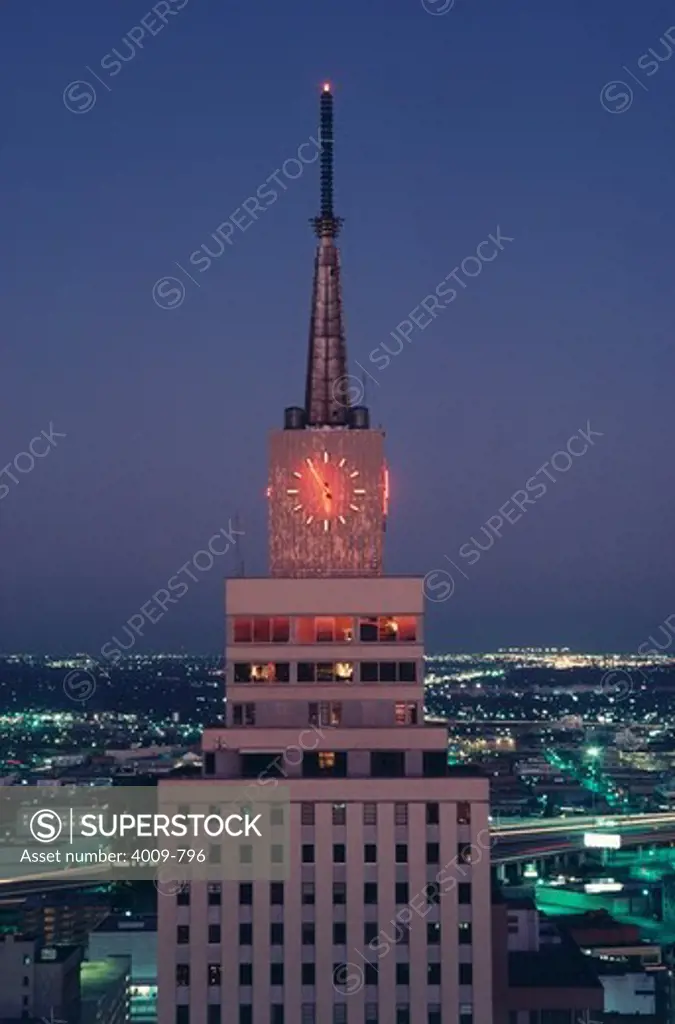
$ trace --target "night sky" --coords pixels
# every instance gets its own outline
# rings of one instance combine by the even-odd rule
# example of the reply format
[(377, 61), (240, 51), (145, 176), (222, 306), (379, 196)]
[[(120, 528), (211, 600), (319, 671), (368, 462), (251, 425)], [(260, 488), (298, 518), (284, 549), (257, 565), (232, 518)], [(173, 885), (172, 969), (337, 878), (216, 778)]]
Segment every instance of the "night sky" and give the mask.
[[(279, 170), (317, 130), (319, 88), (328, 78), (336, 93), (336, 209), (346, 220), (341, 240), (350, 369), (366, 366), (373, 420), (386, 428), (393, 489), (386, 571), (424, 575), (443, 568), (456, 578), (429, 576), (430, 602), (427, 641), (431, 650), (477, 650), (512, 644), (559, 644), (587, 650), (635, 650), (675, 608), (673, 573), (673, 294), (675, 62), (655, 64), (675, 47), (659, 41), (675, 22), (672, 3), (518, 0), (411, 0), (167, 1), (164, 28), (147, 0), (5, 0), (0, 10), (0, 81), (6, 102), (2, 142), (0, 463), (19, 481), (1, 475), (0, 650), (96, 651), (237, 513), (245, 534), (237, 550), (218, 559), (138, 642), (137, 650), (215, 651), (223, 646), (222, 581), (242, 556), (247, 574), (266, 572), (266, 432), (282, 424), (283, 407), (303, 401), (314, 238), (308, 221), (318, 208), (318, 164), (291, 181)], [(370, 358), (404, 319), (497, 229), (511, 239), (491, 262), (468, 261), (454, 302), (414, 333), (384, 369)], [(594, 444), (552, 481), (540, 472), (519, 520), (515, 511), (477, 561), (464, 556), (485, 523), (590, 421)], [(286, 188), (203, 272), (188, 260), (235, 211), (277, 171)], [(152, 286), (169, 274), (183, 280), (186, 296), (177, 308), (158, 308)], [(42, 457), (13, 459), (50, 426), (58, 433)], [(124, 41), (148, 13), (151, 28), (136, 46)]]

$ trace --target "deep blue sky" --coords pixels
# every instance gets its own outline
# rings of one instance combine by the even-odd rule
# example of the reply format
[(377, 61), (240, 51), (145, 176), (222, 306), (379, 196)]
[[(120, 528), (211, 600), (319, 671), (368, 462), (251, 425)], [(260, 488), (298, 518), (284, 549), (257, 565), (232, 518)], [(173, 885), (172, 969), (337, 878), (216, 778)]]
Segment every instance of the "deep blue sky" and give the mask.
[[(178, 310), (159, 310), (150, 297), (155, 280), (176, 270), (316, 130), (319, 84), (330, 78), (336, 95), (338, 212), (347, 218), (342, 240), (349, 357), (367, 365), (368, 353), (497, 226), (514, 239), (442, 315), (411, 342), (369, 388), (375, 419), (386, 427), (393, 488), (387, 571), (422, 574), (455, 560), (466, 570), (450, 600), (429, 607), (431, 649), (475, 649), (523, 643), (634, 650), (675, 608), (673, 573), (673, 295), (675, 59), (649, 77), (636, 63), (675, 21), (672, 3), (574, 0), (458, 0), (444, 17), (426, 14), (419, 0), (259, 0), (253, 3), (192, 0), (103, 87), (91, 77), (104, 58), (152, 7), (141, 0), (6, 0), (0, 11), (0, 82), (6, 102), (2, 144), (0, 466), (50, 424), (68, 436), (1, 500), (0, 648), (97, 651), (238, 510), (246, 533), (243, 548), (247, 573), (265, 572), (266, 434), (281, 423), (283, 406), (302, 401), (313, 246), (308, 220), (316, 211), (318, 186), (315, 164), (203, 275)], [(605, 435), (473, 567), (459, 561), (458, 549), (586, 422)], [(142, 649), (218, 649), (222, 643), (222, 578), (235, 564), (227, 555), (147, 632)], [(77, 78), (95, 82), (98, 102), (87, 114), (73, 115), (64, 106), (63, 90)], [(602, 109), (599, 90), (614, 78), (632, 83), (634, 103), (620, 115)], [(623, 63), (642, 76), (647, 92), (621, 70)]]

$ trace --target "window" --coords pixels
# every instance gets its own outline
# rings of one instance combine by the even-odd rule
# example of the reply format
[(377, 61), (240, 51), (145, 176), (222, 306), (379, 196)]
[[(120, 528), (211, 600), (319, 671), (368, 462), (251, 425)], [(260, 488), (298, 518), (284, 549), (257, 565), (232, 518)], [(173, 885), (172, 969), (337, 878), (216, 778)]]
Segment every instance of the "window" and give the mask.
[(438, 864), (440, 860), (440, 848), (438, 842), (426, 843), (426, 864)]
[(189, 944), (190, 938), (190, 930), (189, 926), (185, 925), (178, 925), (177, 928), (177, 933), (176, 938), (177, 944)]
[(333, 1009), (333, 1024), (347, 1024), (347, 1004), (343, 1002), (334, 1004)]
[(346, 882), (333, 882), (333, 905), (342, 905), (346, 903)]
[(363, 825), (377, 825), (377, 803), (364, 803), (363, 808)]
[(364, 863), (377, 863), (377, 848), (375, 844), (364, 844)]
[(427, 984), (432, 985), (441, 985), (441, 965), (439, 961), (435, 963), (429, 963), (427, 966)]
[(252, 963), (239, 963), (239, 984), (242, 986), (251, 986), (253, 983), (253, 967)]
[[(471, 1004), (460, 1004), (459, 1024), (473, 1024), (474, 1020), (473, 1013), (473, 1009)], [(532, 1013), (538, 1011), (529, 1011)]]
[(252, 924), (248, 923), (243, 923), (239, 925), (239, 945), (252, 945)]
[(417, 725), (417, 705), (414, 703), (395, 703), (395, 725)]
[(396, 1024), (411, 1024), (410, 1009), (409, 1004), (397, 1004), (396, 1009)]
[(409, 884), (406, 882), (395, 883), (395, 900), (396, 904), (407, 904), (409, 901)]
[(283, 905), (284, 901), (284, 882), (270, 882), (270, 903), (273, 905)]
[(426, 803), (426, 825), (438, 825), (440, 820), (439, 807), (439, 803)]
[(333, 804), (332, 809), (332, 821), (333, 825), (346, 825), (346, 804), (341, 803), (339, 804)]
[(315, 905), (315, 887), (313, 882), (303, 882), (301, 889), (301, 901), (303, 905)]
[(255, 704), (251, 703), (245, 704), (234, 704), (232, 720), (234, 726), (251, 725), (255, 725), (256, 719), (256, 709)]
[(302, 985), (315, 985), (316, 967), (315, 963), (308, 963), (306, 962), (301, 964), (301, 981)]
[(302, 924), (302, 945), (315, 945), (315, 925), (310, 923)]
[(284, 927), (283, 923), (270, 923), (270, 945), (284, 945)]
[(344, 844), (333, 844), (333, 863), (345, 863), (346, 857), (346, 849)]
[(405, 777), (405, 753), (402, 751), (373, 751), (370, 755), (370, 773), (372, 778), (398, 778)]
[(217, 963), (210, 963), (207, 968), (207, 982), (208, 986), (220, 986), (221, 982), (221, 965)]
[(429, 1004), (427, 1012), (427, 1024), (442, 1024), (441, 1004)]
[(190, 1024), (190, 1009), (188, 1005), (176, 1006), (175, 1024)]
[(394, 821), (395, 825), (404, 826), (408, 824), (408, 805), (405, 803), (395, 803), (394, 808)]
[(301, 848), (301, 855), (302, 863), (313, 864), (315, 856), (314, 844), (303, 844)]
[(333, 925), (333, 944), (338, 945), (344, 945), (346, 942), (346, 924), (343, 922), (335, 922)]
[(396, 985), (408, 985), (410, 978), (410, 969), (408, 963), (397, 963), (395, 969)]
[(240, 1004), (239, 1011), (239, 1024), (253, 1024), (253, 1009), (252, 1004)]
[(270, 985), (284, 985), (284, 962), (270, 963)]
[(459, 963), (459, 985), (472, 985), (473, 979), (472, 973), (473, 969), (472, 964), (468, 963)]
[(471, 903), (471, 883), (459, 883), (457, 888), (458, 894), (458, 903), (466, 905)]
[(190, 906), (190, 888), (189, 883), (186, 883), (181, 886), (176, 895), (176, 900), (177, 906)]
[(442, 751), (423, 751), (423, 777), (445, 777), (448, 773), (447, 754)]
[(212, 752), (206, 752), (204, 755), (204, 775), (214, 775), (216, 770), (216, 765), (215, 754)]
[(217, 906), (221, 905), (222, 896), (220, 883), (208, 883), (207, 892), (208, 906)]
[(457, 802), (457, 823), (460, 824), (467, 825), (471, 823), (471, 803), (466, 801)]
[(342, 703), (338, 702), (321, 702), (319, 703), (310, 703), (308, 718), (309, 724), (324, 726), (340, 726), (342, 719)]
[(352, 682), (354, 677), (354, 665), (350, 662), (324, 662), (320, 663), (298, 662), (297, 669), (297, 677), (298, 683), (311, 683)]
[(306, 1003), (301, 1005), (301, 1019), (300, 1024), (316, 1024), (315, 1004), (311, 1003)]
[(219, 944), (221, 941), (221, 926), (217, 924), (212, 924), (208, 926), (208, 944)]
[(458, 938), (459, 944), (467, 945), (472, 943), (472, 927), (470, 923), (466, 922), (459, 922), (459, 933)]
[(286, 683), (290, 681), (290, 663), (238, 663), (234, 662), (234, 683)]
[(283, 1004), (271, 1004), (270, 1024), (285, 1024), (284, 1017), (284, 1008)]
[(367, 882), (364, 885), (364, 904), (377, 904), (378, 900), (378, 888), (377, 883)]
[(383, 662), (371, 661), (361, 661), (360, 666), (360, 678), (362, 682), (401, 683), (416, 682), (416, 661), (401, 662), (387, 661)]
[(378, 1007), (377, 1003), (367, 1003), (365, 1006), (365, 1020), (366, 1024), (378, 1024)]
[(457, 859), (459, 863), (467, 864), (471, 864), (471, 845), (467, 843), (459, 843), (457, 847)]
[(377, 939), (379, 933), (377, 922), (364, 922), (364, 941), (367, 945)]
[(395, 844), (395, 859), (396, 863), (407, 863), (408, 857), (408, 849), (407, 844)]
[(426, 887), (427, 902), (429, 905), (440, 904), (440, 886), (438, 882), (428, 883)]
[(315, 822), (315, 809), (314, 804), (308, 803), (301, 803), (301, 824), (304, 825), (313, 826)]
[(396, 616), (366, 617), (359, 619), (359, 634), (361, 642), (378, 642), (382, 643), (415, 642), (417, 633), (415, 616)]
[(440, 944), (440, 939), (441, 931), (439, 922), (427, 923), (427, 943), (430, 945), (436, 945)]
[(354, 623), (352, 617), (342, 616), (321, 616), (311, 617), (306, 616), (296, 619), (295, 628), (297, 642), (306, 644), (323, 643), (351, 643), (354, 638)]
[(235, 617), (233, 628), (234, 643), (251, 643), (288, 642), (290, 635), (290, 620), (286, 617)]
[(190, 964), (178, 964), (175, 971), (176, 981), (176, 986), (185, 987), (190, 985)]
[(366, 962), (364, 972), (365, 980), (365, 984), (369, 986), (377, 986), (379, 981), (379, 969), (374, 965)]
[(239, 905), (252, 905), (253, 901), (253, 887), (252, 883), (239, 883)]

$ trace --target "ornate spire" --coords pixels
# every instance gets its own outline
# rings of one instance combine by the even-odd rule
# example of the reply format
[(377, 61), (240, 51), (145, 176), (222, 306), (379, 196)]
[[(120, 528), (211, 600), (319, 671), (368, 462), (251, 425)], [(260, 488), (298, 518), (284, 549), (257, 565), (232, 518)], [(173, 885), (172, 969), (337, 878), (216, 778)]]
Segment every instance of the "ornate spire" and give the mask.
[(320, 213), (312, 222), (319, 241), (315, 260), (305, 404), (306, 424), (310, 426), (343, 426), (349, 423), (349, 405), (347, 397), (347, 371), (345, 338), (343, 321), (339, 255), (335, 242), (343, 220), (335, 216), (333, 206), (333, 95), (327, 82), (323, 87), (320, 104), (321, 180), (321, 198)]

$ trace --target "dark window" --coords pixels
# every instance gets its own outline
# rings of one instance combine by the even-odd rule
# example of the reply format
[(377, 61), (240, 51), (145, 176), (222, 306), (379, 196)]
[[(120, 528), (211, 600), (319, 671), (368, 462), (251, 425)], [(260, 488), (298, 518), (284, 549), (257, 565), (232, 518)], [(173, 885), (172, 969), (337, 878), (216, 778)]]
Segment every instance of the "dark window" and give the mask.
[(396, 904), (406, 904), (409, 900), (409, 886), (407, 882), (395, 883), (395, 900)]
[(251, 663), (234, 663), (234, 683), (246, 683), (250, 682), (251, 672)]
[(310, 864), (314, 864), (315, 855), (315, 851), (314, 844), (303, 844), (301, 849), (302, 863)]
[(400, 1004), (396, 1006), (396, 1020), (395, 1024), (411, 1024), (410, 1012), (410, 1008), (408, 1004)]
[(379, 662), (379, 681), (387, 683), (392, 682), (392, 683), (397, 681), (397, 664), (394, 662), (387, 662)]
[(466, 843), (459, 843), (457, 847), (457, 859), (459, 863), (466, 864), (471, 864), (471, 845)]
[(270, 882), (270, 903), (274, 905), (283, 905), (284, 901), (284, 882)]
[(315, 808), (313, 803), (301, 803), (301, 824), (304, 825), (313, 826), (315, 822)]
[(346, 903), (346, 882), (333, 882), (333, 905), (341, 905)]
[(284, 941), (284, 927), (283, 923), (270, 923), (270, 945), (283, 945)]
[(333, 804), (332, 809), (332, 821), (333, 825), (346, 825), (346, 804), (342, 803), (340, 804)]
[(284, 1008), (283, 1004), (271, 1004), (270, 1024), (285, 1024), (284, 1019)]
[(313, 963), (302, 963), (301, 968), (301, 985), (315, 985), (316, 969), (316, 965)]
[(367, 662), (363, 661), (360, 666), (360, 677), (362, 682), (377, 682), (379, 677), (378, 670), (379, 662)]
[(190, 931), (189, 926), (185, 925), (178, 925), (177, 928), (177, 939), (176, 937), (177, 944), (189, 944), (190, 938)]
[(395, 857), (396, 863), (407, 863), (408, 857), (408, 849), (407, 844), (395, 844)]
[(239, 1024), (253, 1024), (253, 1008), (251, 1004), (240, 1004), (239, 1011)]
[(303, 882), (301, 892), (301, 901), (303, 905), (314, 905), (315, 901), (315, 888), (313, 882)]
[(284, 985), (284, 963), (270, 963), (270, 985)]
[(377, 938), (379, 931), (377, 922), (364, 922), (364, 942), (367, 944), (373, 941)]
[(333, 844), (333, 863), (344, 863), (346, 859), (346, 849), (344, 844)]
[(398, 663), (398, 676), (400, 682), (416, 682), (416, 661), (404, 661)]
[(466, 905), (472, 903), (471, 892), (471, 883), (458, 883), (458, 903)]
[(212, 752), (207, 752), (204, 757), (204, 775), (214, 775), (216, 770), (216, 765), (215, 754)]
[(426, 824), (431, 825), (439, 824), (440, 817), (439, 810), (439, 803), (426, 803)]
[(441, 932), (439, 923), (427, 923), (427, 944), (434, 945), (440, 944), (440, 938)]
[(281, 749), (276, 756), (269, 753), (244, 753), (240, 755), (240, 761), (241, 777), (249, 779), (272, 778), (286, 778), (287, 774), (282, 767), (283, 755)]
[(256, 711), (255, 704), (251, 703), (245, 704), (233, 704), (233, 725), (237, 726), (248, 725), (255, 725), (256, 719)]
[(190, 964), (178, 964), (175, 969), (176, 983), (179, 986), (184, 987), (190, 985)]
[(470, 802), (464, 801), (460, 801), (457, 805), (457, 824), (471, 824), (471, 806)]
[(444, 751), (423, 751), (423, 777), (445, 777), (448, 773), (447, 756)]
[(440, 885), (436, 882), (426, 884), (426, 888), (427, 904), (438, 904), (440, 901)]
[(441, 981), (441, 963), (429, 963), (427, 966), (427, 984), (432, 985), (440, 985)]
[(297, 675), (298, 683), (311, 683), (315, 682), (316, 672), (316, 667), (314, 663), (299, 662), (297, 666)]
[(367, 1003), (365, 1006), (365, 1020), (366, 1024), (378, 1024), (378, 1018), (379, 1016), (377, 1003)]
[(221, 887), (220, 883), (208, 883), (208, 906), (217, 906), (221, 905), (222, 895)]
[(377, 825), (377, 803), (364, 803), (363, 808), (363, 825)]
[(333, 944), (338, 945), (342, 945), (346, 943), (346, 924), (343, 922), (335, 922), (333, 925)]
[(207, 1024), (221, 1024), (221, 1005), (217, 1003), (207, 1005)]
[(207, 965), (207, 982), (208, 986), (220, 986), (221, 982), (221, 965), (216, 963), (212, 963)]
[(369, 882), (364, 883), (364, 904), (376, 904), (378, 900), (378, 888), (377, 883)]
[(239, 984), (242, 986), (251, 986), (253, 983), (253, 967), (252, 963), (239, 963)]
[(219, 944), (221, 941), (221, 926), (217, 924), (212, 924), (208, 926), (208, 944)]
[(379, 979), (379, 971), (377, 967), (370, 963), (366, 963), (364, 972), (365, 980), (365, 984), (371, 986), (377, 986)]
[(239, 905), (252, 905), (253, 901), (253, 887), (252, 883), (239, 883)]
[(190, 1009), (188, 1005), (176, 1006), (175, 1024), (190, 1024)]
[(426, 844), (426, 864), (438, 864), (440, 860), (440, 848), (438, 843), (433, 842)]
[(471, 985), (473, 981), (473, 977), (472, 970), (473, 972), (472, 964), (468, 963), (459, 963), (459, 985)]
[(248, 923), (243, 923), (239, 925), (239, 945), (252, 945), (252, 924)]
[(397, 985), (408, 985), (410, 980), (410, 969), (408, 963), (397, 963), (395, 971)]
[(370, 759), (370, 773), (372, 778), (396, 778), (405, 777), (405, 753), (402, 751), (377, 751), (371, 752)]
[(472, 927), (470, 923), (466, 922), (461, 922), (459, 925), (459, 933), (458, 938), (459, 944), (472, 944)]
[(188, 882), (187, 884), (183, 884), (176, 894), (176, 902), (178, 906), (190, 906), (190, 887)]
[(315, 925), (307, 923), (302, 925), (302, 945), (315, 945)]
[(365, 844), (364, 849), (364, 861), (367, 863), (375, 863), (377, 860), (377, 848), (375, 844)]
[(427, 1013), (427, 1024), (442, 1024), (442, 1015), (440, 1006), (437, 1003), (429, 1006)]
[(359, 636), (361, 642), (377, 642), (378, 638), (378, 621), (377, 617), (373, 617), (369, 618), (360, 619), (359, 626)]

